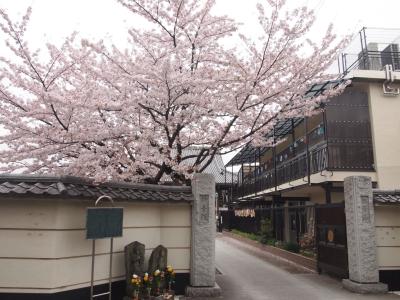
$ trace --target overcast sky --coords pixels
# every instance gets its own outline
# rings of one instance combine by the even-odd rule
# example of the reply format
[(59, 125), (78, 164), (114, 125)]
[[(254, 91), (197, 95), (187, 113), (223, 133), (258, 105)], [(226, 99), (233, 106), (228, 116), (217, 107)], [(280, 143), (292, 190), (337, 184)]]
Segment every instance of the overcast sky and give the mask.
[[(80, 32), (80, 37), (109, 40), (122, 48), (126, 42), (126, 29), (132, 26), (141, 26), (141, 20), (135, 17), (114, 0), (0, 0), (0, 7), (6, 9), (12, 17), (21, 17), (28, 6), (32, 6), (33, 10), (28, 37), (35, 48), (41, 47), (47, 41), (57, 44), (61, 43), (63, 39), (75, 30)], [(364, 0), (287, 0), (288, 4), (297, 5), (305, 4), (316, 11), (317, 19), (312, 35), (316, 38), (320, 37), (326, 29), (329, 23), (333, 23), (336, 31), (340, 36), (358, 32), (363, 26), (368, 27), (400, 28), (400, 0), (382, 0), (378, 1)], [(242, 30), (246, 35), (250, 35), (257, 31), (256, 11), (255, 4), (264, 0), (216, 0), (215, 13), (228, 15), (235, 19), (243, 24)], [(0, 51), (5, 50), (0, 45)]]
[[(12, 16), (21, 15), (28, 6), (34, 7), (29, 35), (34, 43), (40, 46), (44, 39), (57, 43), (61, 42), (63, 38), (74, 30), (81, 32), (82, 36), (97, 38), (111, 38), (113, 42), (122, 46), (126, 39), (126, 28), (135, 25), (140, 25), (140, 20), (136, 18), (114, 0), (0, 0), (0, 7), (7, 9)], [(332, 22), (335, 26), (336, 32), (342, 35), (357, 31), (362, 27), (377, 27), (400, 28), (400, 0), (383, 0), (379, 1), (363, 0), (288, 0), (289, 4), (298, 5), (305, 4), (314, 9), (318, 18), (313, 34), (317, 36)], [(256, 13), (255, 4), (264, 0), (217, 0), (216, 13), (227, 14), (244, 24), (243, 31), (247, 34), (252, 34), (256, 29)]]

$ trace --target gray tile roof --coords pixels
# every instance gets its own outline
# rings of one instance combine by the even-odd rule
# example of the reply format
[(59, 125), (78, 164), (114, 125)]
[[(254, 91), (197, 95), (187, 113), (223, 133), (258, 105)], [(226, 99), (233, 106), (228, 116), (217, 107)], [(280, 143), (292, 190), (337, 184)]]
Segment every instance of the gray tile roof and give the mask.
[[(211, 162), (202, 173), (214, 175), (216, 184), (225, 184), (223, 183), (231, 184), (233, 178), (233, 183), (237, 182), (237, 173), (233, 173), (232, 177), (232, 172), (225, 170), (225, 166), (223, 162), (221, 154), (216, 154)], [(200, 148), (192, 147), (193, 148), (188, 148), (183, 151), (183, 156), (197, 155), (201, 150)], [(196, 157), (187, 159), (182, 163), (185, 165), (192, 165), (196, 162)], [(200, 166), (204, 165), (206, 159)], [(224, 175), (226, 171), (226, 176)]]
[(373, 193), (374, 202), (380, 204), (400, 204), (400, 190), (374, 190)]
[(13, 196), (17, 195), (22, 196), (49, 196), (65, 198), (96, 199), (102, 195), (107, 195), (118, 201), (144, 201), (167, 202), (188, 202), (193, 201), (193, 196), (190, 187), (184, 186), (172, 186), (144, 184), (136, 184), (116, 182), (112, 182), (100, 184), (96, 184), (92, 181), (87, 179), (77, 177), (67, 176), (58, 177), (54, 176), (28, 175), (20, 175), (0, 174), (0, 201), (2, 196)]

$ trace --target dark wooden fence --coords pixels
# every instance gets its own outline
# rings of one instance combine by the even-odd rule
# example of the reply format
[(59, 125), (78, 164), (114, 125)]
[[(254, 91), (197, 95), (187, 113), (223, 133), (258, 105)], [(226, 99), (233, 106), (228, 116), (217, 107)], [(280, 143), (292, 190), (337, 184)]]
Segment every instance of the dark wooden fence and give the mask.
[(347, 245), (346, 224), (344, 203), (338, 204), (317, 205), (315, 208), (316, 234), (317, 262), (317, 267), (319, 272), (324, 271), (342, 278), (348, 278), (348, 256)]
[(288, 213), (288, 222), (291, 223), (291, 216), (295, 216), (293, 224), (287, 224), (290, 226), (289, 231), (293, 229), (295, 238), (292, 242), (297, 242), (301, 236), (306, 230), (306, 209), (314, 209), (314, 206), (308, 206), (300, 205), (298, 206), (291, 206), (286, 208), (282, 206), (277, 207), (255, 208), (237, 208), (236, 210), (249, 209), (254, 209), (255, 215), (254, 217), (235, 216), (235, 210), (233, 209), (221, 212), (222, 219), (223, 221), (222, 228), (228, 230), (236, 229), (240, 231), (249, 233), (260, 234), (262, 221), (268, 218), (271, 222), (272, 237), (277, 240), (281, 241), (284, 239), (285, 225), (285, 213)]

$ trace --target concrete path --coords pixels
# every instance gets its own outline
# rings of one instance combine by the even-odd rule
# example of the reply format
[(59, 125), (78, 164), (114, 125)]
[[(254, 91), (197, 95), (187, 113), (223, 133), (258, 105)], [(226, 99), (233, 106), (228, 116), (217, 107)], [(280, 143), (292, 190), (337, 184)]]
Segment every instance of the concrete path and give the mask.
[(378, 300), (383, 299), (389, 299), (400, 300), (399, 296), (393, 294), (381, 295), (361, 295), (352, 293), (343, 289), (339, 280), (334, 279), (324, 275), (319, 275), (293, 265), (278, 259), (270, 255), (265, 255), (262, 251), (241, 242), (222, 235), (218, 234), (216, 245), (216, 254), (217, 268), (222, 274), (217, 275), (217, 281), (223, 291), (223, 295), (222, 299), (237, 300), (320, 300), (356, 300), (361, 299), (365, 300), (370, 299)]

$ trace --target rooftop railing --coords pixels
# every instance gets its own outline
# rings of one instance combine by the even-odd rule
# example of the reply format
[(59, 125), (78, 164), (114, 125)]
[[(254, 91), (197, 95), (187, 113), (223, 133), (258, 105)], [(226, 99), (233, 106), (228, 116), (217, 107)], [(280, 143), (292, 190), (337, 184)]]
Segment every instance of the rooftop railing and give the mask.
[(338, 63), (339, 73), (345, 75), (353, 70), (383, 70), (386, 65), (392, 65), (394, 71), (400, 71), (400, 29), (365, 28), (363, 28), (338, 58)]

